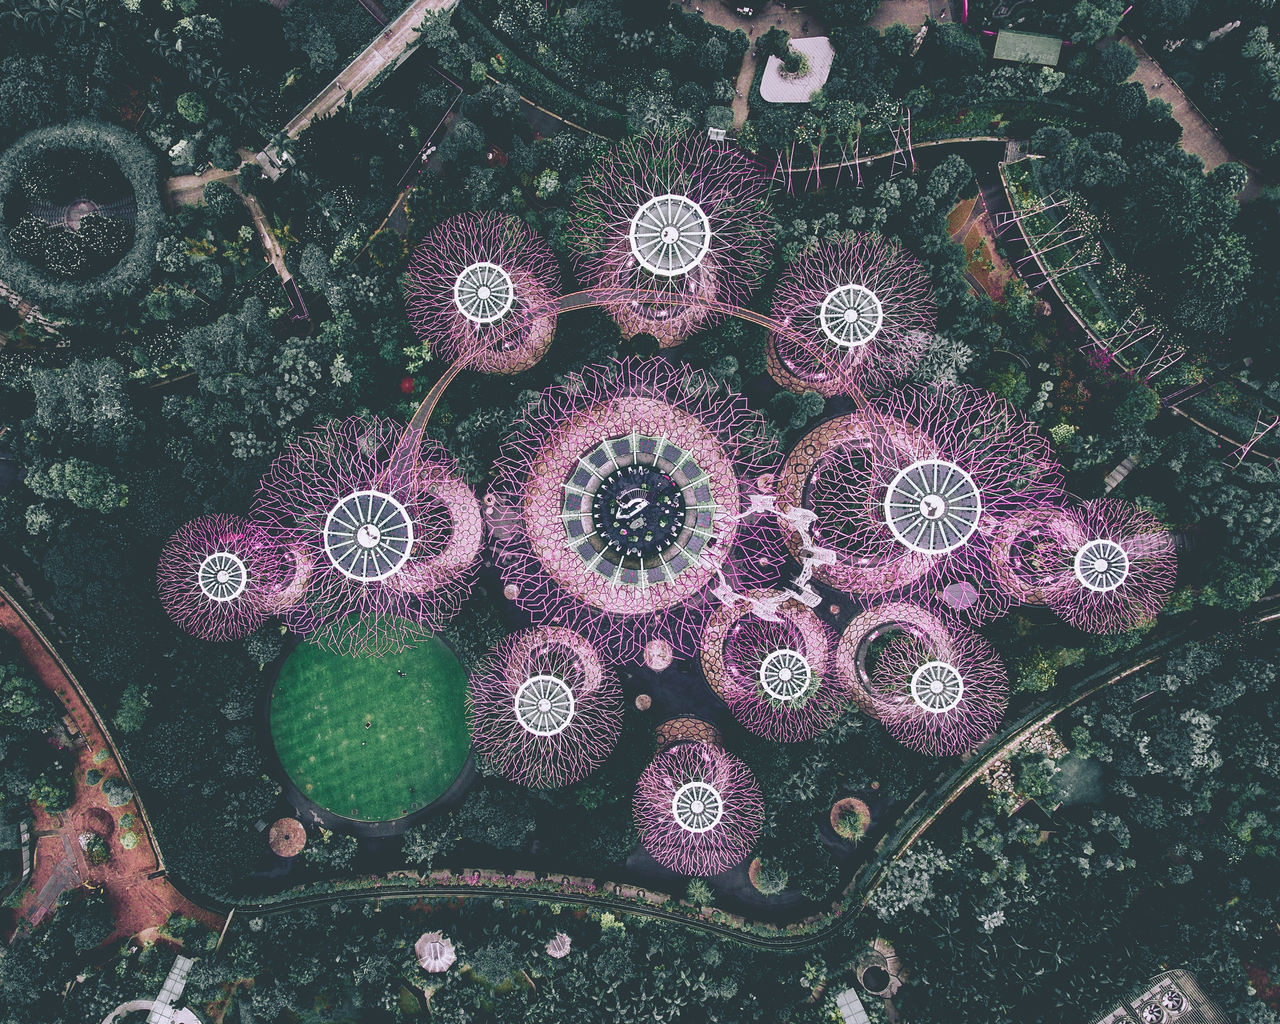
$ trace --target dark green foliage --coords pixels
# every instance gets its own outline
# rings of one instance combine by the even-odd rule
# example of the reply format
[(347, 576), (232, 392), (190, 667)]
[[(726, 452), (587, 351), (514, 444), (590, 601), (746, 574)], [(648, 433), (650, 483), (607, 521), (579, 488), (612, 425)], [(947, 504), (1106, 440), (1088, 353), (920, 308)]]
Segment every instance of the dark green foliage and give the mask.
[(77, 233), (60, 228), (42, 231), (27, 218), (12, 238), (13, 223), (0, 232), (0, 277), (21, 293), (60, 311), (86, 310), (93, 302), (116, 297), (141, 285), (149, 276), (164, 215), (160, 205), (154, 156), (129, 132), (113, 125), (83, 120), (27, 133), (0, 157), (0, 200), (9, 216), (18, 192), (30, 203), (34, 201), (69, 203), (81, 197), (110, 202), (119, 195), (82, 195), (79, 187), (103, 178), (123, 178), (124, 198), (133, 197), (132, 232), (114, 218), (87, 216)]

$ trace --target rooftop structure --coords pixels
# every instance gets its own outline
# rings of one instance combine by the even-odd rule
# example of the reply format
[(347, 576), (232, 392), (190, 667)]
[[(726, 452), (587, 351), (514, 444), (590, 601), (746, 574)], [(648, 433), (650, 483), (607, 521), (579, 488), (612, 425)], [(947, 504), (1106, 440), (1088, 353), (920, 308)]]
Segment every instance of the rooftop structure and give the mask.
[(456, 960), (456, 953), (452, 942), (439, 931), (425, 933), (419, 937), (414, 947), (415, 956), (420, 967), (428, 973), (444, 973)]
[(415, 248), (408, 265), (406, 300), (408, 316), (420, 338), (441, 358), (449, 362), (463, 360), (471, 367), (485, 372), (510, 374), (526, 370), (538, 362), (551, 344), (556, 324), (555, 301), (559, 293), (559, 269), (548, 246), (517, 218), (496, 212), (460, 214), (441, 223)]
[(998, 32), (992, 58), (999, 60), (1056, 67), (1061, 55), (1062, 41), (1056, 37), (1040, 34), (1015, 31), (1006, 29)]
[(696, 742), (678, 743), (659, 753), (641, 775), (634, 798), (635, 819), (641, 843), (660, 865), (687, 876), (714, 876), (742, 862), (749, 855), (759, 837), (763, 822), (763, 804), (758, 786), (744, 763), (719, 747)]
[(571, 950), (571, 941), (570, 936), (561, 931), (556, 933), (548, 942), (546, 946), (546, 951), (549, 956), (555, 959), (562, 959), (566, 957)]
[(774, 466), (775, 450), (758, 415), (704, 374), (660, 360), (628, 360), (587, 368), (564, 384), (548, 388), (523, 413), (501, 451), (488, 497), (491, 530), (506, 593), (540, 625), (564, 625), (577, 631), (609, 657), (638, 664), (653, 641), (663, 641), (673, 653), (687, 658), (697, 651), (701, 623), (720, 592), (772, 584), (783, 559), (779, 533), (770, 516), (750, 512), (760, 478)]
[(1228, 1024), (1228, 1020), (1221, 1010), (1201, 989), (1194, 975), (1182, 969), (1175, 969), (1155, 975), (1095, 1020), (1094, 1024)]
[(1167, 600), (1176, 579), (1177, 567), (1172, 537), (1162, 523), (1151, 513), (1116, 499), (1100, 499), (1069, 510), (1068, 515), (1074, 531), (1069, 545), (1059, 544), (1055, 549), (1057, 570), (1066, 582), (1048, 593), (1046, 600), (1050, 607), (1067, 622), (1088, 632), (1117, 634), (1153, 619)]
[(816, 570), (821, 579), (849, 593), (911, 601), (974, 624), (1004, 613), (1011, 597), (993, 582), (985, 539), (995, 523), (1059, 499), (1062, 477), (1045, 438), (1026, 418), (996, 396), (964, 385), (911, 385), (869, 404), (866, 410), (822, 423), (798, 443), (784, 463), (778, 486), (780, 508), (801, 507), (814, 513), (813, 542), (834, 553), (834, 560)]
[(616, 145), (580, 186), (568, 233), (583, 279), (605, 299), (604, 305), (628, 337), (641, 332), (653, 334), (664, 347), (679, 344), (694, 330), (719, 318), (714, 303), (740, 304), (763, 276), (771, 246), (766, 180), (752, 161), (735, 149), (719, 146), (695, 134), (631, 138)]
[(581, 636), (568, 629), (551, 627), (526, 631), (505, 639), (483, 660), (471, 677), (467, 704), (475, 750), (506, 779), (534, 788), (551, 788), (575, 783), (599, 767), (612, 751), (620, 730), (622, 691), (594, 648)]
[(261, 482), (252, 515), (304, 582), (284, 588), (277, 612), (291, 630), (335, 652), (357, 655), (386, 655), (433, 634), (454, 615), (469, 592), (481, 547), (482, 520), (478, 501), (462, 479), (450, 455), (434, 441), (402, 446), (403, 426), (386, 418), (364, 417), (334, 422), (296, 440), (276, 459)]
[(285, 572), (265, 532), (245, 519), (231, 515), (217, 514), (195, 518), (173, 534), (162, 549), (157, 566), (157, 588), (164, 610), (181, 629), (204, 640), (225, 641), (242, 638), (261, 625), (271, 608), (272, 598), (282, 584)]
[[(937, 313), (928, 274), (916, 258), (880, 235), (856, 234), (842, 241), (824, 243), (807, 251), (780, 279), (772, 303), (772, 316), (790, 329), (769, 337), (769, 372), (781, 385), (795, 391), (814, 390), (826, 396), (845, 391), (848, 377), (874, 388), (901, 379), (916, 364), (932, 340)], [(819, 360), (815, 354), (824, 350), (846, 370), (845, 379), (837, 379), (829, 362)]]
[(305, 847), (307, 837), (302, 823), (295, 818), (285, 817), (277, 820), (270, 828), (268, 834), (268, 846), (275, 855), (285, 858), (291, 858), (300, 854)]
[(977, 634), (959, 630), (928, 639), (905, 632), (894, 636), (881, 651), (870, 676), (869, 691), (875, 715), (899, 743), (917, 752), (937, 756), (963, 754), (980, 744), (998, 728), (1009, 698), (1006, 672), (993, 648)]
[(759, 86), (760, 96), (767, 103), (808, 103), (814, 93), (824, 86), (829, 76), (834, 57), (834, 50), (827, 36), (790, 39), (790, 49), (804, 55), (809, 67), (804, 74), (787, 74), (783, 61), (776, 56), (769, 56)]
[(845, 711), (851, 694), (832, 669), (834, 637), (813, 611), (798, 602), (788, 601), (778, 607), (772, 620), (761, 618), (748, 602), (722, 607), (711, 615), (704, 630), (701, 657), (703, 673), (712, 689), (724, 700), (733, 716), (752, 732), (774, 741), (792, 742), (807, 739), (833, 724)]

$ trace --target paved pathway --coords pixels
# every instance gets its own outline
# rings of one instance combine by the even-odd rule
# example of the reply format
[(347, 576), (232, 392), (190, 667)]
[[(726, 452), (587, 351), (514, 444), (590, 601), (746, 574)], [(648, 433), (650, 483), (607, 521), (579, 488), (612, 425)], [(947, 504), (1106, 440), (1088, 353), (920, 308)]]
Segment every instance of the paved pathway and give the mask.
[(826, 31), (817, 18), (806, 12), (783, 7), (771, 0), (759, 6), (754, 17), (746, 18), (736, 12), (735, 7), (745, 5), (708, 0), (704, 0), (705, 5), (699, 9), (705, 20), (730, 30), (740, 30), (748, 35), (751, 45), (744, 57), (735, 85), (736, 95), (733, 104), (735, 129), (740, 128), (749, 116), (748, 100), (758, 65), (754, 50), (756, 39), (775, 26), (786, 30), (792, 37), (823, 36)]
[[(73, 804), (64, 814), (54, 817), (35, 807), (38, 855), (30, 885), (15, 912), (0, 914), (0, 931), (9, 934), (24, 926), (35, 926), (53, 911), (58, 895), (88, 880), (104, 888), (117, 924), (111, 940), (126, 938), (163, 924), (174, 911), (202, 922), (217, 931), (224, 919), (192, 904), (163, 879), (164, 864), (152, 840), (145, 810), (137, 799), (120, 808), (110, 808), (101, 787), (86, 784), (85, 773), (94, 766), (106, 777), (120, 777), (132, 788), (132, 783), (93, 706), (83, 696), (72, 674), (40, 629), (4, 590), (0, 588), (0, 627), (15, 637), (33, 673), (57, 698), (86, 744), (75, 751)], [(88, 811), (102, 811), (116, 818), (129, 811), (134, 813), (133, 831), (141, 838), (134, 850), (124, 850), (114, 836), (109, 842), (112, 858), (105, 866), (88, 866), (78, 842), (79, 834), (89, 827)], [(95, 764), (93, 753), (106, 749), (108, 757)]]
[[(458, 0), (416, 0), (393, 21), (284, 127), (283, 135), (295, 140), (314, 119), (328, 115), (344, 104), (348, 95), (356, 96), (389, 67), (394, 67), (407, 58), (410, 46), (418, 39), (416, 32), (428, 14), (451, 9)], [(267, 173), (275, 173), (280, 164), (278, 152), (274, 146), (270, 146), (257, 156)]]
[[(1138, 58), (1139, 66), (1129, 80), (1142, 84), (1149, 99), (1159, 99), (1171, 104), (1173, 116), (1183, 128), (1181, 147), (1200, 157), (1207, 172), (1226, 162), (1238, 162), (1249, 170), (1249, 178), (1239, 198), (1246, 201), (1255, 197), (1260, 193), (1262, 185), (1257, 170), (1240, 159), (1234, 158), (1214, 128), (1183, 92), (1177, 84), (1137, 41), (1123, 35), (1118, 41), (1132, 47)], [(1114, 42), (1109, 40), (1101, 44), (1104, 48)]]

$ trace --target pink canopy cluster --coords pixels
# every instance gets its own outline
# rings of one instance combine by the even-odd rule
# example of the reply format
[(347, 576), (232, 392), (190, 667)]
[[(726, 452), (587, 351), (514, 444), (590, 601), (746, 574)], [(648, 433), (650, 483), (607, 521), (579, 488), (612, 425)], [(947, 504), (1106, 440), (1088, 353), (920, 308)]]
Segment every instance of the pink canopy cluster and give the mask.
[(617, 144), (580, 186), (568, 231), (581, 276), (628, 336), (643, 332), (653, 334), (664, 347), (679, 344), (693, 331), (718, 319), (717, 304), (741, 304), (763, 277), (771, 247), (767, 181), (759, 168), (736, 148), (719, 146), (694, 133), (627, 139)]
[(802, 507), (814, 513), (813, 542), (832, 556), (817, 574), (831, 585), (854, 595), (918, 602), (947, 617), (978, 624), (1005, 612), (1011, 596), (994, 581), (987, 541), (995, 525), (1034, 507), (1056, 502), (1061, 496), (1061, 473), (1044, 435), (1003, 399), (968, 386), (936, 384), (908, 386), (873, 401), (861, 411), (822, 423), (798, 443), (784, 463), (779, 482), (779, 508)]
[(867, 688), (871, 701), (871, 713), (881, 720), (895, 740), (912, 750), (934, 756), (958, 755), (973, 749), (997, 731), (1008, 702), (1008, 677), (992, 646), (976, 634), (964, 629), (951, 629), (946, 634), (925, 637), (906, 631), (894, 635), (877, 657)]
[(763, 803), (758, 785), (744, 762), (719, 747), (697, 742), (679, 742), (658, 753), (639, 778), (633, 808), (641, 844), (661, 866), (688, 876), (714, 876), (744, 861), (758, 841), (763, 825)]
[(403, 425), (377, 416), (336, 421), (296, 440), (275, 461), (261, 481), (252, 516), (279, 552), (289, 577), (277, 596), (277, 612), (291, 630), (337, 652), (360, 656), (394, 653), (437, 632), (457, 611), (471, 588), (481, 548), (483, 525), (478, 501), (447, 452), (434, 442), (406, 436)]
[(505, 639), (482, 661), (470, 678), (468, 711), (475, 750), (503, 777), (530, 788), (551, 788), (573, 784), (597, 769), (611, 753), (620, 731), (622, 699), (620, 687), (598, 653), (584, 638), (568, 629), (552, 627), (525, 631)]
[(278, 557), (263, 530), (241, 517), (216, 513), (191, 520), (173, 534), (162, 549), (157, 566), (157, 587), (162, 606), (178, 627), (203, 640), (226, 641), (242, 638), (259, 626), (274, 608), (273, 599), (281, 584), (283, 574)]
[(1118, 633), (1152, 620), (1167, 600), (1176, 579), (1176, 558), (1172, 536), (1152, 513), (1115, 499), (1102, 499), (1056, 509), (1035, 509), (999, 524), (991, 556), (1000, 583), (1018, 598), (1043, 602), (1072, 626), (1094, 633)]
[[(915, 257), (880, 235), (857, 233), (836, 242), (825, 242), (809, 249), (778, 281), (771, 312), (783, 329), (771, 335), (767, 354), (770, 373), (779, 384), (793, 391), (813, 390), (826, 396), (847, 392), (849, 378), (866, 387), (879, 387), (903, 378), (918, 362), (932, 340), (937, 314), (928, 273)], [(836, 373), (832, 361), (845, 372)]]
[(727, 594), (773, 585), (785, 556), (779, 528), (768, 513), (753, 511), (763, 475), (776, 465), (776, 450), (761, 418), (707, 375), (660, 359), (631, 359), (592, 367), (545, 391), (526, 408), (500, 451), (495, 479), (487, 496), (490, 532), (507, 596), (528, 612), (536, 625), (561, 625), (575, 630), (612, 659), (639, 664), (649, 647), (687, 658), (696, 654), (705, 614)]
[(433, 229), (413, 251), (407, 271), (406, 304), (409, 321), (432, 352), (448, 362), (463, 361), (468, 367), (491, 373), (513, 374), (530, 368), (540, 360), (550, 346), (556, 326), (556, 301), (559, 297), (560, 277), (557, 263), (546, 243), (515, 217), (497, 212), (457, 214)]
[[(851, 695), (848, 687), (832, 668), (834, 637), (813, 611), (796, 601), (783, 602), (765, 619), (756, 604), (746, 601), (720, 608), (709, 617), (703, 635), (701, 661), (705, 678), (739, 722), (751, 731), (772, 741), (793, 742), (808, 739), (832, 725), (845, 711)], [(757, 593), (748, 597), (757, 598), (768, 596)]]

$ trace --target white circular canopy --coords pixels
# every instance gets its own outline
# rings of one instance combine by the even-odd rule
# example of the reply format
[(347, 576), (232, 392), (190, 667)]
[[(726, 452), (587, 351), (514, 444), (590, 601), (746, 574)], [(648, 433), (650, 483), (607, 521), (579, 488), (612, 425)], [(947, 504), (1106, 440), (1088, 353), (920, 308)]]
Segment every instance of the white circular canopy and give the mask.
[(360, 582), (371, 582), (384, 579), (396, 573), (410, 557), (414, 539), (413, 524), (405, 507), (391, 495), (375, 490), (364, 490), (352, 493), (339, 501), (328, 515), (323, 532), (324, 549), (333, 564), (345, 576)]
[(652, 198), (639, 207), (630, 224), (629, 240), (632, 253), (644, 269), (657, 276), (672, 277), (690, 272), (698, 266), (710, 248), (712, 234), (709, 219), (698, 204), (683, 195), (667, 194)]
[(928, 712), (938, 714), (952, 710), (960, 703), (964, 690), (963, 678), (954, 666), (942, 661), (931, 661), (923, 664), (913, 673), (910, 683), (911, 698), (919, 707)]
[(1129, 573), (1129, 558), (1124, 548), (1114, 540), (1096, 539), (1087, 542), (1077, 551), (1074, 561), (1074, 573), (1083, 587), (1093, 592), (1110, 592), (1123, 584)]
[(675, 820), (679, 827), (691, 833), (701, 833), (709, 831), (717, 825), (723, 816), (724, 808), (723, 799), (717, 789), (708, 783), (701, 781), (691, 781), (681, 786), (676, 792), (672, 801), (672, 812)]
[(819, 320), (823, 332), (830, 341), (839, 348), (848, 349), (866, 345), (877, 335), (883, 324), (884, 317), (882, 304), (874, 292), (864, 286), (851, 283), (834, 289), (825, 296), (819, 310)]
[(896, 538), (911, 550), (926, 554), (943, 554), (962, 546), (975, 531), (981, 512), (981, 498), (977, 486), (968, 473), (953, 463), (941, 460), (919, 460), (900, 471), (889, 484), (884, 502), (886, 523)]
[(499, 265), (489, 262), (478, 262), (467, 267), (456, 278), (453, 289), (454, 303), (465, 318), (479, 324), (495, 323), (511, 310), (515, 300), (515, 288), (510, 275)]
[(230, 552), (220, 551), (209, 555), (201, 563), (197, 571), (197, 581), (203, 595), (209, 600), (220, 603), (228, 602), (236, 599), (245, 591), (248, 581), (248, 571), (243, 559)]
[(550, 736), (558, 734), (568, 726), (574, 714), (575, 703), (572, 689), (559, 677), (549, 674), (538, 674), (528, 678), (519, 686), (514, 699), (514, 710), (518, 722), (527, 732), (539, 736)]
[(791, 702), (807, 694), (813, 682), (812, 668), (802, 653), (788, 648), (783, 648), (766, 654), (759, 668), (759, 682), (765, 693), (778, 701)]

